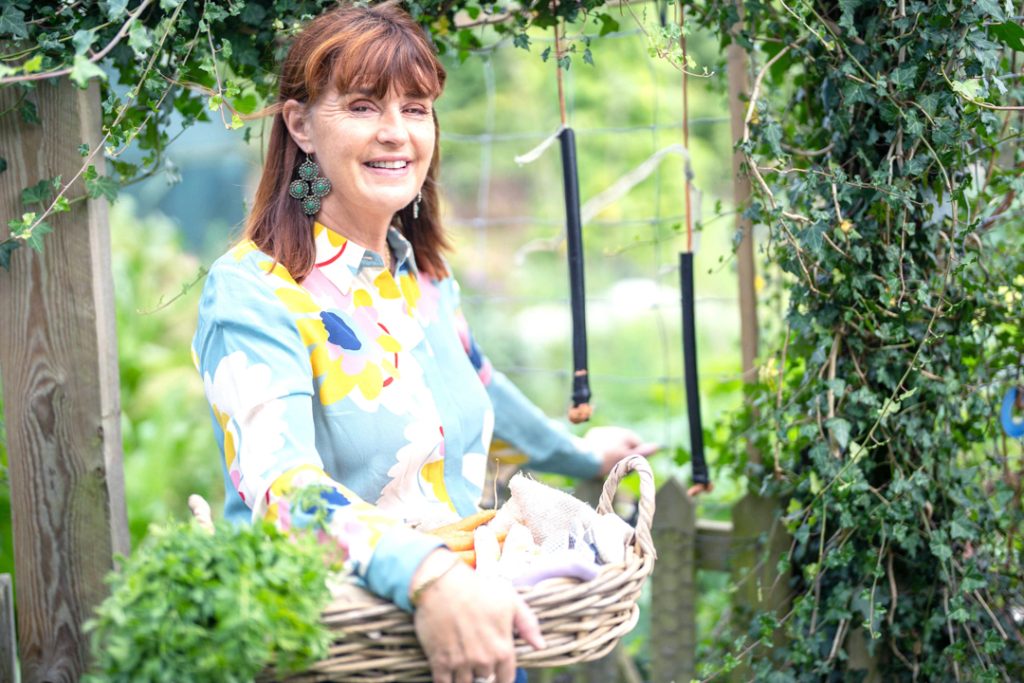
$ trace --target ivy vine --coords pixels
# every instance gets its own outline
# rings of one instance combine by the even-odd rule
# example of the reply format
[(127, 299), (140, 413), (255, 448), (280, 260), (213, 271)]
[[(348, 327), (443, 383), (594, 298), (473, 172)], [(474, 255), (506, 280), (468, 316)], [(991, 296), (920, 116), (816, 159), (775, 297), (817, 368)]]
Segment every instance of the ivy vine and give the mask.
[[(10, 0), (0, 10), (0, 86), (18, 89), (12, 105), (0, 115), (18, 115), (28, 124), (41, 125), (33, 94), (49, 80), (66, 77), (83, 89), (93, 80), (101, 83), (104, 130), (100, 149), (80, 145), (88, 198), (116, 198), (118, 188), (141, 180), (165, 169), (167, 146), (173, 141), (171, 121), (182, 130), (217, 116), (228, 129), (242, 128), (244, 118), (274, 99), (276, 65), (283, 58), (288, 38), (307, 20), (336, 4), (335, 0), (239, 0), (187, 2), (183, 0), (103, 0), (99, 2)], [(611, 13), (596, 10), (604, 0), (557, 4), (542, 2), (507, 5), (492, 2), (427, 0), (407, 3), (408, 10), (432, 33), (440, 49), (465, 58), (484, 47), (480, 29), (491, 26), (498, 36), (528, 50), (530, 46), (529, 27), (553, 27), (558, 20), (573, 21), (592, 13), (598, 35), (619, 27)], [(50, 178), (23, 193), (24, 215), (8, 220), (9, 234), (0, 240), (0, 266), (8, 268), (11, 253), (24, 244), (41, 250), (44, 235), (52, 230), (46, 218), (68, 210), (74, 200), (66, 195), (75, 178)], [(581, 35), (558, 58), (566, 68), (576, 50), (584, 61), (591, 61), (588, 36)], [(103, 153), (113, 170), (109, 177), (99, 175), (91, 159)], [(138, 164), (120, 158), (133, 142), (144, 154)], [(7, 166), (0, 154), (0, 174)]]
[[(1021, 446), (1001, 434), (998, 408), (1005, 390), (1019, 384), (1024, 356), (1024, 270), (1022, 205), (1024, 154), (1021, 9), (989, 0), (967, 3), (842, 0), (835, 2), (745, 2), (741, 18), (735, 4), (712, 2), (701, 8), (700, 21), (726, 36), (742, 20), (735, 37), (757, 64), (742, 148), (757, 196), (745, 212), (770, 230), (765, 252), (785, 314), (743, 415), (736, 417), (732, 433), (762, 454), (762, 464), (740, 462), (756, 491), (779, 498), (792, 545), (786, 556), (766, 558), (791, 576), (791, 610), (754, 619), (743, 646), (717, 665), (747, 662), (757, 680), (789, 681), (836, 680), (847, 667), (852, 631), (862, 636), (883, 680), (1019, 681), (1024, 673), (1021, 479), (1024, 469)], [(783, 647), (771, 638), (781, 632), (786, 636)]]

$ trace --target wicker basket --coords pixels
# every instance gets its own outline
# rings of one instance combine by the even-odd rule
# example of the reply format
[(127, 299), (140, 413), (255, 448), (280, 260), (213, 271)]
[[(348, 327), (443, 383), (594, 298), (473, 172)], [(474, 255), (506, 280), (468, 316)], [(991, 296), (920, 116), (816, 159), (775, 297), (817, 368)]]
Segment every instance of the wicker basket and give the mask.
[[(650, 532), (655, 505), (655, 485), (650, 467), (643, 457), (634, 456), (619, 462), (608, 475), (597, 510), (602, 513), (611, 512), (613, 497), (622, 478), (634, 470), (640, 477), (639, 515), (633, 538), (627, 549), (625, 563), (603, 566), (597, 577), (587, 582), (565, 578), (550, 579), (519, 590), (539, 619), (547, 647), (537, 651), (520, 639), (515, 639), (518, 666), (534, 668), (558, 666), (601, 658), (610, 652), (621, 637), (636, 625), (639, 615), (638, 600), (643, 584), (652, 571), (656, 555)], [(331, 681), (361, 683), (428, 683), (432, 680), (428, 663), (415, 635), (412, 616), (353, 584), (346, 584), (323, 613), (323, 621), (336, 635), (327, 657), (305, 672), (286, 678), (287, 683), (321, 683)], [(279, 680), (269, 671), (260, 682)]]

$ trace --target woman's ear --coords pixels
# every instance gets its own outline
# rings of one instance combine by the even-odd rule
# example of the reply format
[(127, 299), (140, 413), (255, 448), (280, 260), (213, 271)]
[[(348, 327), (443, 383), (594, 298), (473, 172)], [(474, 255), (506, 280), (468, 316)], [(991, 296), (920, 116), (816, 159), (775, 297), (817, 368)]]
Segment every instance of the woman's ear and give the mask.
[(308, 131), (307, 106), (294, 99), (289, 99), (284, 103), (282, 111), (282, 118), (293, 140), (300, 149), (307, 154), (312, 154), (315, 150), (307, 130)]

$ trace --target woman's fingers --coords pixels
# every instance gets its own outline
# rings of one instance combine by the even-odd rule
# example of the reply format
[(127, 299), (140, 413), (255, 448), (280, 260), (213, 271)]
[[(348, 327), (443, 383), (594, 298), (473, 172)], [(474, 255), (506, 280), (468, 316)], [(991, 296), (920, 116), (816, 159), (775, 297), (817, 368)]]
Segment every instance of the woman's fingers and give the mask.
[(645, 442), (637, 447), (634, 452), (645, 457), (652, 455), (662, 448), (659, 443), (653, 442)]
[(515, 659), (513, 654), (513, 657), (500, 661), (495, 668), (495, 683), (514, 683), (516, 675)]
[(414, 619), (417, 635), (430, 662), (434, 683), (471, 683), (475, 680), (491, 680), (495, 683), (514, 683), (516, 670), (513, 632), (517, 630), (527, 642), (536, 648), (544, 647), (537, 618), (511, 585), (497, 580), (484, 580), (467, 568), (457, 567), (441, 576), (429, 590), (423, 592)]
[(541, 633), (540, 624), (535, 614), (522, 597), (517, 595), (517, 601), (515, 614), (513, 624), (514, 631), (536, 650), (545, 648), (546, 644)]
[(446, 683), (452, 680), (452, 675), (450, 671), (447, 667), (436, 664), (431, 659), (431, 672), (433, 683)]

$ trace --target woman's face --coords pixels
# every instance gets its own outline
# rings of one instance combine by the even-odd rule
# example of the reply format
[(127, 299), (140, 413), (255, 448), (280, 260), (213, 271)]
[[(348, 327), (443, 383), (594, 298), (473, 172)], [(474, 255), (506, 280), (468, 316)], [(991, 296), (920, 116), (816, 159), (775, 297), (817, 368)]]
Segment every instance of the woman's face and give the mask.
[(387, 220), (416, 197), (426, 177), (435, 145), (435, 130), (433, 118), (433, 101), (428, 97), (417, 97), (390, 91), (382, 99), (365, 92), (339, 93), (333, 87), (304, 112), (296, 140), (305, 151), (313, 153), (324, 174), (331, 181), (333, 189), (323, 200), (322, 212), (332, 220), (357, 221), (386, 214)]

